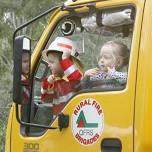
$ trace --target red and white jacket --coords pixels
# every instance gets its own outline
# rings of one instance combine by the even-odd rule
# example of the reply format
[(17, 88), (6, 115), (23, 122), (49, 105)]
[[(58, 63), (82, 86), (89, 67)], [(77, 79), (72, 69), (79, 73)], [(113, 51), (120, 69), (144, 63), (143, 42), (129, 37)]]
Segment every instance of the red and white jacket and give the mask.
[(69, 58), (67, 59), (63, 59), (65, 60), (60, 61), (61, 67), (62, 67), (64, 71), (64, 75), (66, 78), (65, 80), (62, 76), (62, 78), (55, 78), (55, 80), (53, 83), (49, 83), (46, 78), (42, 81), (41, 88), (41, 100), (44, 102), (48, 102), (52, 103), (52, 107), (53, 111), (54, 114), (58, 114), (64, 107), (66, 103), (74, 94), (78, 89), (79, 83), (82, 77), (82, 75), (78, 69)]

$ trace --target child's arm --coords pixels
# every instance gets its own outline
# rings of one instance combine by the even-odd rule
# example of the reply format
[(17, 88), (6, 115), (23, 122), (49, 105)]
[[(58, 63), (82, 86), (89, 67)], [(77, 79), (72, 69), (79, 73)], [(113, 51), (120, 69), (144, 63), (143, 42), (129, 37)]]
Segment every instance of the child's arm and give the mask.
[(54, 94), (53, 87), (53, 83), (50, 83), (50, 80), (52, 75), (42, 81), (41, 86), (41, 100), (44, 102), (51, 101), (53, 98)]
[(69, 79), (67, 80), (81, 80), (82, 76), (82, 75), (79, 70), (74, 64), (72, 60), (70, 58), (71, 52), (69, 51), (64, 51), (62, 57), (62, 61), (60, 61), (61, 66), (64, 71), (65, 76)]
[(22, 74), (21, 77), (21, 81), (22, 85), (27, 85), (25, 86), (29, 85), (29, 80), (27, 76)]
[(62, 68), (63, 68), (65, 76), (69, 79), (67, 80), (81, 80), (82, 76), (82, 75), (78, 69), (74, 64), (72, 60), (68, 58), (63, 60), (60, 62)]
[(108, 76), (111, 78), (116, 79), (119, 83), (124, 84), (126, 83), (128, 75), (127, 72), (119, 72), (115, 70), (115, 68), (112, 69), (108, 68)]
[(94, 69), (90, 69), (86, 71), (85, 70), (84, 77), (93, 77), (98, 74), (100, 73), (98, 72), (100, 72), (98, 68), (92, 68)]

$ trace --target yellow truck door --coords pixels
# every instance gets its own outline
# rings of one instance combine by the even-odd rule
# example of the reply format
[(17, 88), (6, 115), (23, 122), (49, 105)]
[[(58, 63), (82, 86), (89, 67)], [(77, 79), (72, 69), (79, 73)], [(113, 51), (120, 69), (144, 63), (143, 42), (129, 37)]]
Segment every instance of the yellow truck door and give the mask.
[(139, 56), (138, 73), (136, 97), (135, 108), (135, 139), (134, 137), (135, 145), (135, 150), (139, 152), (148, 152), (152, 151), (152, 146), (151, 134), (150, 134), (152, 126), (151, 118), (152, 114), (151, 105), (152, 98), (151, 94), (152, 86), (151, 87), (152, 81), (152, 63), (151, 59), (152, 53), (152, 47), (151, 43), (152, 39), (151, 31), (152, 21), (148, 19), (151, 18), (152, 12), (151, 8), (152, 6), (152, 2), (150, 1), (146, 1), (145, 6), (142, 29), (141, 36), (141, 42), (139, 52)]
[[(98, 2), (94, 1), (93, 3), (87, 2), (81, 7), (70, 13), (71, 9), (70, 8), (65, 11), (58, 11), (50, 21), (35, 49), (32, 60), (33, 75), (35, 77), (45, 69), (46, 65), (42, 59), (38, 60), (38, 57), (44, 49), (48, 48), (49, 44), (57, 37), (68, 34), (62, 29), (67, 23), (67, 22), (75, 26), (74, 33), (69, 34), (67, 37), (78, 43), (77, 46), (81, 50), (80, 55), (80, 59), (84, 65), (84, 71), (96, 67), (97, 64), (96, 57), (99, 57), (100, 51), (102, 47), (106, 42), (113, 41), (118, 41), (128, 48), (129, 52), (127, 68), (127, 77), (125, 83), (119, 83), (123, 81), (116, 80), (104, 81), (98, 81), (94, 83), (90, 81), (85, 81), (83, 78), (80, 85), (84, 86), (69, 99), (65, 107), (61, 112), (69, 116), (69, 126), (61, 130), (57, 129), (40, 129), (30, 127), (27, 134), (25, 136), (24, 131), (25, 127), (18, 124), (16, 118), (13, 116), (13, 124), (11, 142), (11, 151), (21, 151), (28, 152), (26, 151), (47, 152), (58, 152), (62, 151), (64, 152), (77, 151), (90, 152), (97, 151), (130, 152), (134, 152), (134, 119), (135, 97), (138, 57), (138, 53), (139, 47), (143, 13), (144, 9), (144, 0), (119, 0), (103, 1), (105, 0)], [(45, 124), (44, 120), (51, 117), (46, 111), (39, 114), (37, 112), (42, 110), (45, 106), (52, 107), (48, 104), (44, 104), (38, 105), (37, 99), (40, 99), (41, 93), (40, 88), (42, 83), (33, 77), (32, 104), (38, 106), (38, 109), (31, 108), (31, 113), (34, 112), (30, 122), (35, 122), (39, 124)], [(58, 117), (49, 122), (49, 125), (53, 127), (58, 127)], [(124, 15), (128, 17), (124, 19)], [(46, 75), (50, 75), (49, 71)], [(82, 28), (83, 26), (83, 30), (78, 30)]]

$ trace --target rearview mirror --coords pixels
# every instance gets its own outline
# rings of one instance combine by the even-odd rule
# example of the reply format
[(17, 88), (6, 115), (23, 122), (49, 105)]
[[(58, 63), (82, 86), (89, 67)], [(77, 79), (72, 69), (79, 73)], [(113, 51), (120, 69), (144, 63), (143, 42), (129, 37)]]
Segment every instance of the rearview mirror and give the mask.
[(23, 89), (22, 86), (29, 86), (29, 80), (28, 80), (30, 72), (30, 65), (31, 47), (31, 39), (23, 35), (24, 36), (19, 36), (14, 39), (13, 46), (14, 46), (13, 49), (14, 68), (13, 75), (13, 101), (18, 104), (21, 104), (23, 99), (22, 96)]

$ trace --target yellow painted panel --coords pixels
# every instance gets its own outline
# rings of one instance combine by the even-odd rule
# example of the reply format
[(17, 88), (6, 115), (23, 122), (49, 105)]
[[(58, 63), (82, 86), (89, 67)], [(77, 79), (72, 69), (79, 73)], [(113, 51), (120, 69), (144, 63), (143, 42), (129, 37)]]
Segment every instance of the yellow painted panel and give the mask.
[[(13, 122), (11, 142), (11, 147), (13, 152), (19, 152), (24, 151), (28, 143), (39, 144), (39, 151), (46, 152), (61, 152), (59, 151), (66, 152), (76, 151), (85, 152), (89, 152), (100, 151), (101, 143), (104, 138), (119, 138), (122, 144), (122, 152), (133, 152), (134, 122), (134, 108), (136, 80), (137, 65), (138, 57), (138, 53), (140, 37), (142, 18), (143, 11), (144, 5), (144, 0), (110, 0), (108, 1), (98, 2), (97, 7), (109, 7), (113, 6), (122, 5), (133, 4), (136, 8), (136, 18), (132, 43), (132, 47), (130, 59), (129, 71), (129, 75), (126, 89), (121, 91), (92, 93), (84, 93), (76, 96), (69, 102), (64, 110), (64, 113), (70, 115), (70, 124), (68, 128), (60, 132), (59, 130), (47, 130), (43, 136), (37, 137), (25, 137), (20, 134), (20, 126), (14, 115)], [(89, 146), (84, 146), (77, 141), (74, 137), (72, 130), (71, 119), (72, 121), (72, 115), (75, 108), (81, 101), (88, 98), (92, 98), (98, 102), (103, 109), (104, 119), (104, 128), (98, 140), (93, 144)], [(52, 31), (53, 26), (55, 25), (59, 18), (66, 14), (68, 12), (61, 12), (57, 11), (53, 16), (50, 23), (43, 33), (38, 44), (37, 45), (34, 52), (32, 56), (32, 70), (33, 70), (41, 54), (41, 51), (47, 40), (49, 36)], [(86, 8), (82, 8), (77, 11), (85, 11)], [(57, 126), (57, 119), (53, 124), (53, 126)], [(142, 136), (140, 131), (139, 138), (143, 137)], [(135, 130), (139, 131), (138, 125)], [(141, 124), (140, 123), (137, 118), (137, 124)], [(138, 94), (142, 94), (141, 90)], [(150, 140), (147, 137), (146, 140)], [(136, 110), (140, 113), (141, 111)]]

